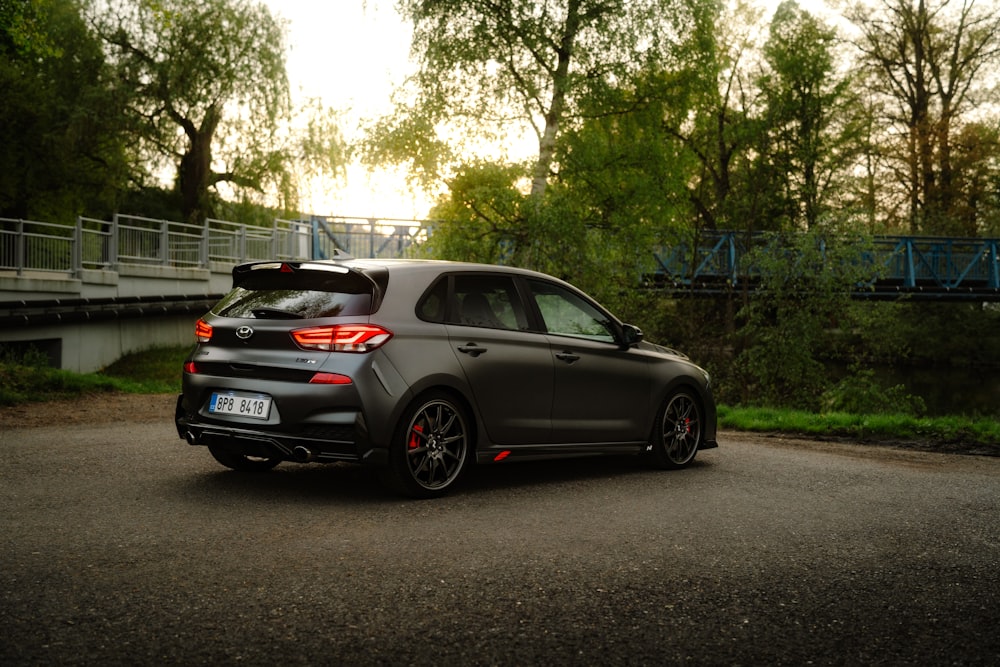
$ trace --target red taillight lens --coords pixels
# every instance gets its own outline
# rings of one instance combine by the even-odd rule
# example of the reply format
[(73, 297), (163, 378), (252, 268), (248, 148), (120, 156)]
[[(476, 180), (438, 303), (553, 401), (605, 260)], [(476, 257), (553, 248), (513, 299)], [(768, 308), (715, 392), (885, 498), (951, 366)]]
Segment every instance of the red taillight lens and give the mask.
[(208, 343), (211, 339), (213, 331), (213, 327), (200, 318), (196, 324), (195, 330), (196, 338), (199, 343)]
[(339, 374), (321, 372), (316, 374), (310, 379), (309, 383), (314, 384), (325, 384), (342, 385), (351, 384), (352, 382), (351, 378), (347, 376)]
[(189, 374), (198, 374), (199, 370), (195, 362), (191, 361), (187, 361), (183, 367), (185, 372)]
[(375, 325), (354, 324), (304, 328), (292, 331), (291, 334), (296, 344), (305, 349), (363, 353), (376, 349), (389, 340), (394, 335), (390, 331)]

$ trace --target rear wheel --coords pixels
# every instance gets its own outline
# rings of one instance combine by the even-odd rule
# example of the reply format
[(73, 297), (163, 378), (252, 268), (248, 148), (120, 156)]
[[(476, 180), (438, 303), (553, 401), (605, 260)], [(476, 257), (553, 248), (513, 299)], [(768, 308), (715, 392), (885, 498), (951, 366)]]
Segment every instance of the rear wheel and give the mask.
[(668, 469), (684, 468), (694, 460), (703, 436), (703, 417), (699, 401), (687, 390), (681, 390), (672, 394), (665, 402), (659, 414), (652, 441), (651, 459), (658, 467)]
[(253, 456), (242, 454), (216, 446), (209, 445), (209, 450), (213, 457), (221, 464), (234, 470), (246, 472), (261, 472), (270, 470), (280, 463), (282, 459), (277, 458)]
[(465, 468), (471, 449), (471, 435), (465, 411), (452, 397), (444, 393), (433, 393), (420, 398), (411, 405), (404, 414), (390, 446), (389, 467), (385, 472), (386, 482), (394, 489), (412, 497), (427, 498), (443, 495), (457, 482)]

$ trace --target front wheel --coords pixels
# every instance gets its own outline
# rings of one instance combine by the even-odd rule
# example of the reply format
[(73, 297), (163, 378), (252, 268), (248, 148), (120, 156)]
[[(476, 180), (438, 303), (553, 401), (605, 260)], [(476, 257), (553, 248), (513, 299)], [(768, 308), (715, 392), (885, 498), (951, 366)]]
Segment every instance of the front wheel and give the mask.
[(389, 466), (384, 472), (388, 485), (404, 494), (418, 498), (437, 497), (447, 492), (461, 476), (469, 457), (471, 448), (471, 435), (465, 411), (453, 398), (443, 393), (435, 393), (421, 398), (410, 406), (404, 414), (394, 436), (389, 453)]
[(251, 456), (235, 452), (215, 446), (209, 445), (209, 451), (216, 460), (223, 465), (234, 470), (245, 472), (263, 472), (271, 469), (278, 465), (283, 459), (278, 458)]
[(680, 390), (671, 395), (665, 402), (660, 412), (650, 445), (651, 460), (657, 467), (668, 469), (686, 468), (694, 459), (703, 438), (703, 420), (701, 407), (696, 398), (686, 390)]

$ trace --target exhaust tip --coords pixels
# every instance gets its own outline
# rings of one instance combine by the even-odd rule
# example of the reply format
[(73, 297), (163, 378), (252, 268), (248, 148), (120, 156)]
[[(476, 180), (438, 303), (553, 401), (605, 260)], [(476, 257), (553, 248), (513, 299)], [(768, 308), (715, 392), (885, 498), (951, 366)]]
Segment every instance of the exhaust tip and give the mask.
[(304, 463), (312, 461), (314, 457), (314, 453), (304, 446), (296, 446), (292, 452), (294, 459), (299, 462)]
[(196, 445), (198, 444), (196, 435), (191, 431), (189, 430), (185, 432), (185, 439), (189, 445)]

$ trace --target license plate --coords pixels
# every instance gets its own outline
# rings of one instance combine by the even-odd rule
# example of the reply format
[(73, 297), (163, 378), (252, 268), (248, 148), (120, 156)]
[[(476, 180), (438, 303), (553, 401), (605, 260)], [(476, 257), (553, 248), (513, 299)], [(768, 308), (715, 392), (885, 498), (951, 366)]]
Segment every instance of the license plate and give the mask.
[(263, 395), (243, 394), (232, 392), (226, 393), (213, 393), (210, 400), (208, 409), (210, 413), (215, 414), (235, 415), (255, 419), (268, 420), (271, 404), (271, 398)]

